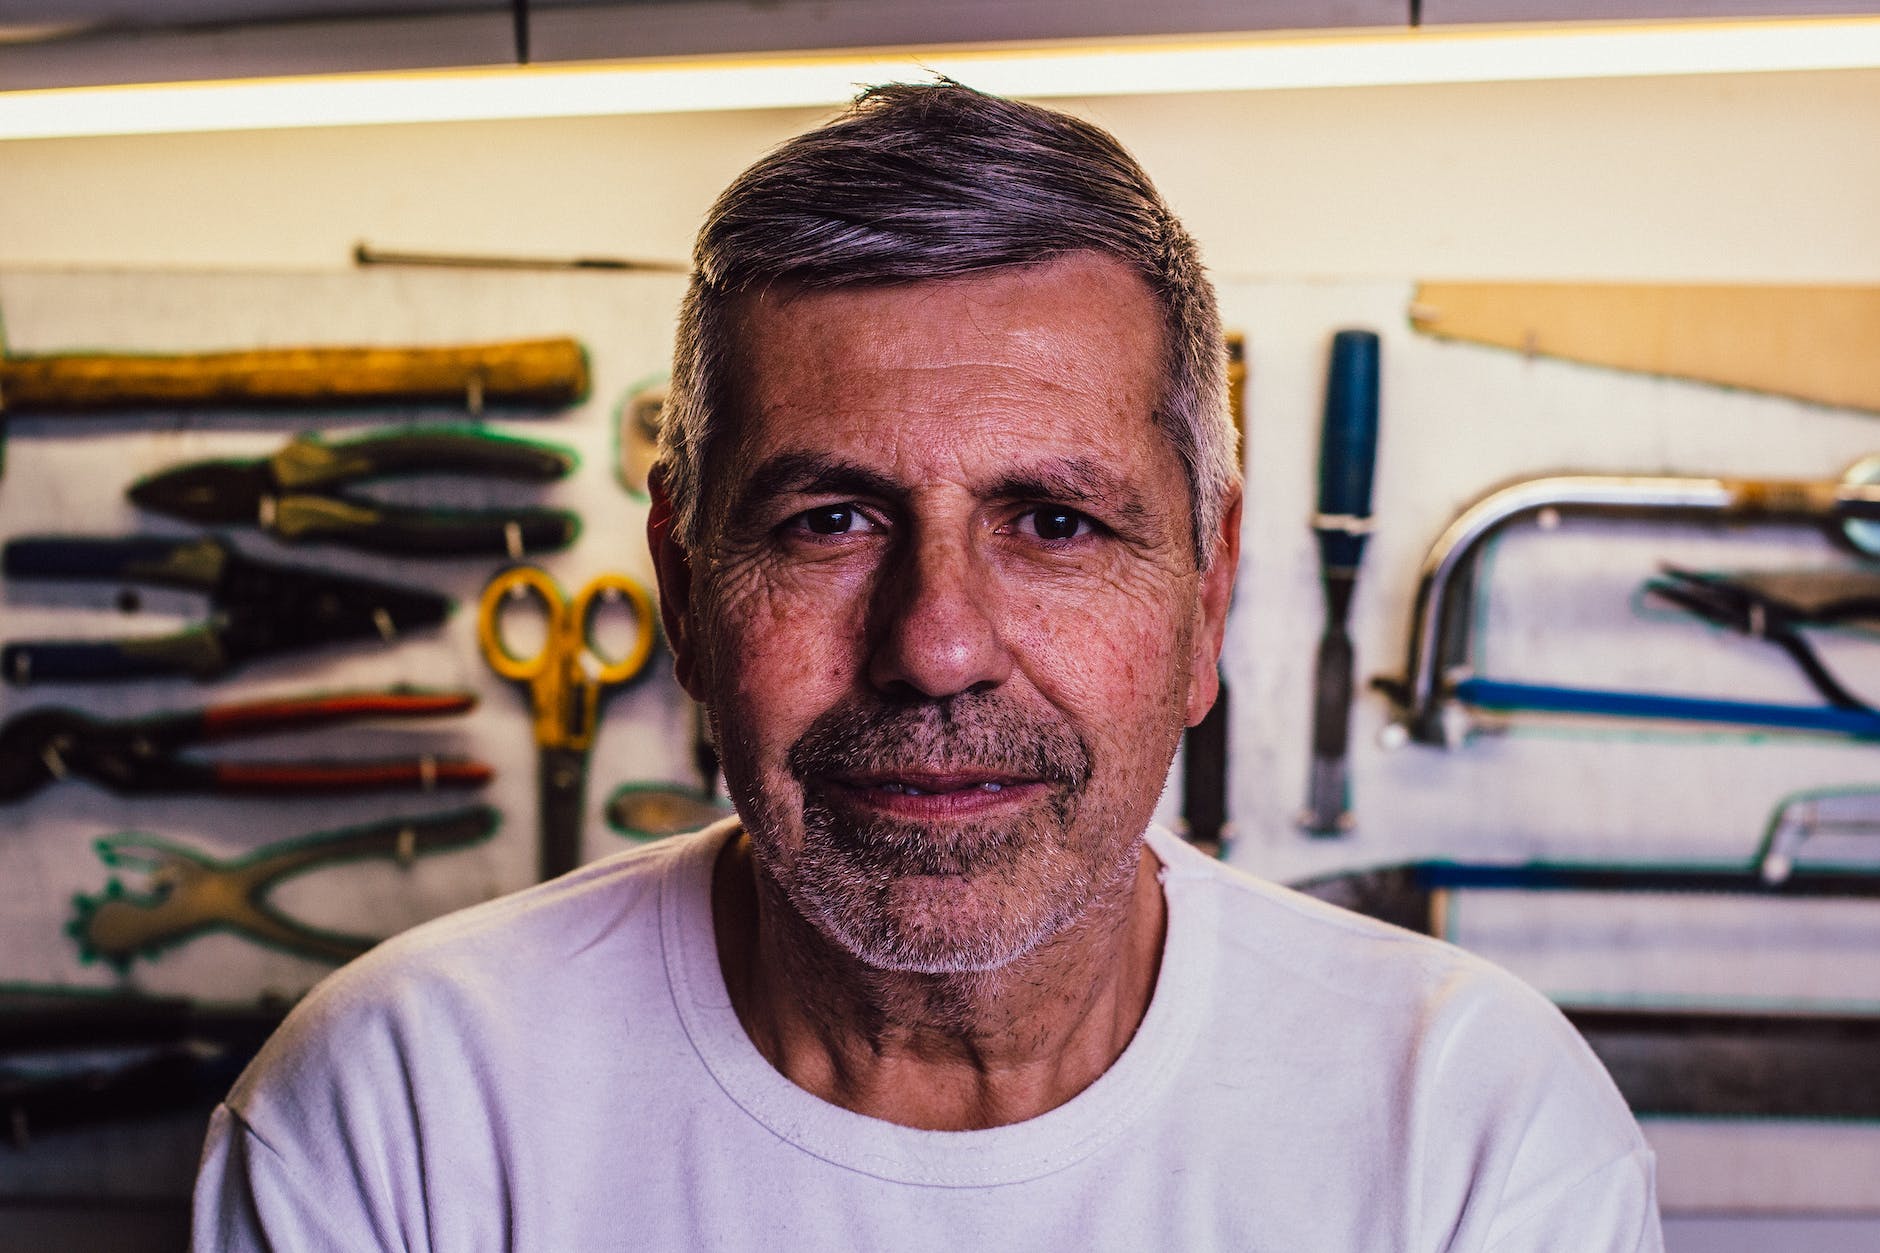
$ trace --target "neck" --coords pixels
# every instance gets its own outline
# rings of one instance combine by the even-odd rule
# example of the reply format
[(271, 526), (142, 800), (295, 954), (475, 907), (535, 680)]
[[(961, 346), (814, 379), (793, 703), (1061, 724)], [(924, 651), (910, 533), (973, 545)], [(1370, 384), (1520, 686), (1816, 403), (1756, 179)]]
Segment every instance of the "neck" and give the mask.
[(770, 1063), (797, 1085), (834, 1104), (887, 1121), (927, 1129), (962, 1130), (1018, 1123), (1061, 1105), (1093, 1082), (1120, 1056), (1147, 1011), (1159, 965), (1165, 920), (1156, 859), (1143, 847), (1131, 885), (1104, 908), (1077, 920), (1033, 951), (996, 971), (937, 975), (884, 971), (863, 964), (804, 919), (753, 861), (748, 838), (740, 834), (721, 853), (714, 876), (713, 911), (719, 955), (732, 1005), (749, 1037)]

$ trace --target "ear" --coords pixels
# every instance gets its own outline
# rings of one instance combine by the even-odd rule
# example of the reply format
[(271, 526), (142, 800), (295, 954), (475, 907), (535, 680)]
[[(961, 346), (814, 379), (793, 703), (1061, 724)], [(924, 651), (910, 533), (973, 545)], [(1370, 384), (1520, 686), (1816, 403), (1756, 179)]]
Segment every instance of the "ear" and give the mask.
[(648, 475), (648, 489), (652, 501), (647, 522), (647, 540), (653, 559), (659, 594), (659, 607), (665, 638), (675, 658), (675, 675), (680, 685), (693, 699), (703, 703), (702, 686), (699, 681), (698, 634), (693, 619), (691, 558), (675, 531), (675, 511), (664, 481), (664, 467), (656, 465)]
[(1225, 622), (1231, 602), (1239, 558), (1242, 500), (1240, 489), (1236, 488), (1222, 513), (1218, 531), (1211, 539), (1212, 560), (1201, 574), (1196, 603), (1196, 620), (1191, 643), (1191, 674), (1186, 713), (1188, 727), (1200, 723), (1214, 703), (1219, 691), (1219, 659), (1224, 642)]

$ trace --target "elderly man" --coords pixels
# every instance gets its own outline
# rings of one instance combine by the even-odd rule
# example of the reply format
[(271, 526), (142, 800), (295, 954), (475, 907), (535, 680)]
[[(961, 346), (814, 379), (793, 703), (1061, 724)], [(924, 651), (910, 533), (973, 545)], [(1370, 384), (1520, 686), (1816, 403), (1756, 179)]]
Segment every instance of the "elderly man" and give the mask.
[(1650, 1151), (1592, 1055), (1544, 1000), (1480, 960), (1234, 874), (1149, 824), (1178, 736), (1210, 707), (1237, 550), (1239, 483), (1215, 302), (1190, 239), (1116, 141), (1089, 124), (945, 83), (874, 89), (834, 124), (790, 142), (746, 172), (715, 205), (698, 241), (649, 527), (679, 681), (711, 711), (738, 817), (432, 924), (385, 945), (314, 992), (216, 1114), (198, 1191), (198, 1247), (360, 1249), (861, 1249), (1650, 1250), (1658, 1247)]

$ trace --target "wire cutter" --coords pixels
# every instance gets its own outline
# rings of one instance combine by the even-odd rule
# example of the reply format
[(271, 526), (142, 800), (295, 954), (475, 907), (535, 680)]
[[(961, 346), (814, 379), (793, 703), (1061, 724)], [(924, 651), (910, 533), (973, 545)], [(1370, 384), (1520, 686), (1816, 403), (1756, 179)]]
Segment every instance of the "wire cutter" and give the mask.
[(420, 588), (383, 584), (315, 568), (265, 562), (243, 556), (227, 541), (210, 535), (193, 539), (34, 537), (12, 540), (0, 550), (0, 570), (10, 577), (133, 581), (204, 593), (210, 599), (211, 617), (178, 633), (127, 638), (13, 642), (0, 649), (0, 672), (15, 685), (44, 680), (108, 680), (180, 674), (211, 679), (251, 659), (359, 638), (390, 640), (409, 629), (440, 624), (453, 606), (449, 598)]
[(1715, 625), (1775, 645), (1787, 653), (1822, 697), (1837, 709), (1869, 713), (1878, 711), (1847, 688), (1831, 673), (1802, 634), (1803, 628), (1870, 621), (1880, 617), (1880, 580), (1871, 574), (1850, 575), (1837, 572), (1808, 572), (1729, 575), (1665, 567), (1661, 578), (1648, 582), (1645, 590)]
[[(590, 580), (571, 601), (549, 573), (536, 566), (518, 566), (499, 573), (487, 586), (479, 603), (478, 638), (484, 657), (498, 676), (528, 684), (540, 770), (540, 877), (545, 880), (572, 870), (581, 863), (582, 823), (587, 766), (604, 685), (623, 684), (637, 675), (649, 660), (655, 637), (653, 602), (647, 590), (624, 573), (602, 574)], [(547, 614), (547, 637), (536, 652), (518, 657), (505, 644), (500, 620), (511, 603), (535, 598)], [(603, 656), (593, 643), (593, 619), (602, 605), (625, 603), (632, 610), (635, 634), (631, 643), (617, 659)]]
[(402, 428), (340, 443), (326, 443), (313, 433), (299, 435), (272, 456), (255, 460), (211, 460), (180, 465), (136, 482), (127, 492), (132, 503), (156, 513), (206, 525), (257, 525), (287, 542), (320, 541), (371, 551), (417, 556), (508, 555), (567, 547), (579, 532), (579, 517), (562, 509), (528, 508), (469, 510), (393, 505), (342, 490), (351, 483), (399, 475), (460, 474), (545, 483), (565, 476), (578, 464), (574, 453), (556, 446), (465, 428)]
[(312, 761), (203, 761), (178, 755), (185, 746), (271, 733), (307, 729), (369, 717), (412, 718), (464, 712), (477, 702), (471, 693), (388, 690), (227, 704), (133, 719), (108, 720), (57, 707), (29, 710), (0, 725), (0, 802), (19, 800), (60, 779), (78, 775), (119, 794), (218, 793), (315, 794), (389, 789), (479, 786), (490, 778), (489, 766), (466, 759), (426, 757), (390, 760)]

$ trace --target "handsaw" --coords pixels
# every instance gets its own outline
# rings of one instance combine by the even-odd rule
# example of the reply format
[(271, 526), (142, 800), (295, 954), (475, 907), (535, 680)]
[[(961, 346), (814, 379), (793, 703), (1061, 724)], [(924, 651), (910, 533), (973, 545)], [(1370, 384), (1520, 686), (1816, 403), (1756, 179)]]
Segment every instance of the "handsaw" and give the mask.
[(1490, 345), (1569, 361), (1704, 382), (1832, 406), (1880, 412), (1880, 287), (1849, 285), (1610, 284), (1424, 281), (1418, 285), (1408, 312), (1413, 328), (1438, 338)]

